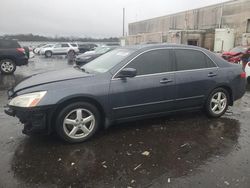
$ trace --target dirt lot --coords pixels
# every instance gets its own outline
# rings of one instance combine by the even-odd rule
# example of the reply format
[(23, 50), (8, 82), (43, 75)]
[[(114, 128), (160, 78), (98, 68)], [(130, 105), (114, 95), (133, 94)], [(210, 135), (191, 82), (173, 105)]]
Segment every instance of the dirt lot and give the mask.
[(6, 91), (25, 77), (35, 73), (73, 66), (63, 57), (48, 59), (41, 57), (35, 57), (29, 65), (17, 69), (15, 75), (5, 76), (0, 74), (0, 183), (0, 187), (108, 187), (210, 187), (250, 187), (250, 125), (249, 121), (250, 115), (250, 91), (249, 86), (244, 97), (235, 103), (235, 106), (229, 109), (224, 117), (217, 119), (209, 119), (201, 112), (177, 114), (161, 118), (116, 125), (107, 130), (100, 132), (92, 139), (86, 143), (70, 145), (64, 143), (54, 135), (30, 137), (21, 134), (22, 126), (17, 119), (4, 114), (3, 107), (7, 102)]

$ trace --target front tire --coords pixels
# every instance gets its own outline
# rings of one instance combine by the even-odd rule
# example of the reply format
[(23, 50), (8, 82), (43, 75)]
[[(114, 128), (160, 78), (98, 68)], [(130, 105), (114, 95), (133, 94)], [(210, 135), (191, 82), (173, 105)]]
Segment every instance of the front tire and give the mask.
[(85, 141), (94, 135), (97, 131), (99, 127), (100, 123), (100, 114), (97, 108), (93, 105), (89, 103), (85, 102), (77, 102), (68, 105), (62, 109), (60, 113), (58, 115), (56, 122), (56, 131), (59, 136), (65, 141), (71, 143), (77, 143)]
[(222, 88), (218, 88), (213, 91), (212, 92), (209, 96), (207, 100), (205, 108), (208, 116), (210, 117), (217, 118), (221, 116), (225, 113), (228, 108), (229, 99), (229, 95), (228, 91)]
[(16, 69), (16, 65), (14, 61), (10, 59), (4, 59), (0, 61), (0, 71), (4, 74), (12, 74), (14, 73)]

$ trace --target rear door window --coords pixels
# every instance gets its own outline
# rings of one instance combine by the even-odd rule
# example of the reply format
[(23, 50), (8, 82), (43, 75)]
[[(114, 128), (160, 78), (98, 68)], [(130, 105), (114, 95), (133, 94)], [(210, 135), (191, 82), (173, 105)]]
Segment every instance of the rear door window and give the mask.
[(159, 50), (154, 50), (144, 53), (140, 55), (136, 58), (130, 63), (125, 67), (134, 68), (137, 70), (137, 75), (143, 75), (159, 73), (168, 72), (172, 71), (173, 69), (170, 50), (166, 49), (157, 49)]
[[(175, 52), (176, 61), (176, 65), (177, 71), (188, 70), (200, 69), (207, 68), (207, 58), (204, 53), (201, 52), (196, 50), (184, 49), (176, 49)], [(212, 62), (208, 62), (210, 65), (211, 63)]]
[(69, 45), (67, 44), (62, 44), (62, 47), (65, 48), (69, 47)]
[(13, 40), (0, 40), (0, 48), (4, 49), (5, 47), (6, 49), (13, 48), (20, 48), (20, 46), (17, 41)]
[(207, 68), (217, 67), (217, 66), (210, 58), (205, 55), (206, 57)]

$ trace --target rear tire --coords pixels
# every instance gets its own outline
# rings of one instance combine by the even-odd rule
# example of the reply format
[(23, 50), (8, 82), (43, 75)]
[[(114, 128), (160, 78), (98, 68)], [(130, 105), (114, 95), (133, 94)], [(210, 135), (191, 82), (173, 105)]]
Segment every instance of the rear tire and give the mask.
[(49, 58), (52, 57), (52, 52), (50, 51), (46, 51), (45, 53), (45, 57)]
[(68, 105), (61, 110), (57, 117), (56, 122), (56, 131), (60, 138), (67, 142), (72, 143), (77, 143), (85, 141), (94, 135), (97, 131), (100, 126), (100, 120), (101, 120), (99, 111), (98, 110), (95, 106), (89, 103), (85, 102), (77, 102)]
[(4, 59), (0, 61), (0, 70), (2, 74), (12, 74), (14, 73), (16, 69), (16, 65), (14, 61), (10, 59)]
[(229, 100), (229, 95), (228, 91), (222, 88), (218, 88), (214, 90), (210, 93), (210, 94), (207, 100), (205, 107), (206, 111), (208, 116), (213, 118), (217, 118), (221, 116), (225, 113), (228, 108)]

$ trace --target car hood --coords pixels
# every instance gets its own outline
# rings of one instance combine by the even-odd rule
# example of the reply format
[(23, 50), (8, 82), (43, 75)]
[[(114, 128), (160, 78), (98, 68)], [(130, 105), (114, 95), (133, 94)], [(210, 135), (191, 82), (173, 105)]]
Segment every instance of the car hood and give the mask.
[(68, 80), (77, 79), (86, 77), (93, 76), (92, 74), (88, 74), (78, 69), (71, 68), (67, 68), (67, 69), (58, 70), (54, 71), (50, 71), (45, 73), (36, 74), (28, 77), (26, 78), (17, 85), (16, 86), (13, 90), (14, 94), (15, 93), (21, 90), (36, 86), (45, 84), (63, 81)]

